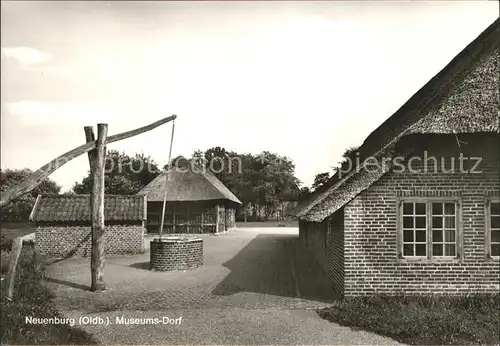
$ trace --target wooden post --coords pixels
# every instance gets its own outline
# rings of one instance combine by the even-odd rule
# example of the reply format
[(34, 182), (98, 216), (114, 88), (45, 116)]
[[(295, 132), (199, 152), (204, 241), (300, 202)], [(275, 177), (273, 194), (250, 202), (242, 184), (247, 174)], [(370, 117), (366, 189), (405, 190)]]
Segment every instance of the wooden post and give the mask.
[(187, 215), (186, 222), (186, 233), (190, 234), (191, 230), (191, 219), (190, 221), (191, 216), (190, 207), (188, 203), (186, 210)]
[(217, 203), (216, 208), (216, 233), (219, 233), (219, 225), (220, 219), (219, 206)]
[(103, 279), (104, 257), (104, 250), (105, 246), (104, 239), (104, 189), (105, 167), (105, 156), (106, 150), (105, 146), (107, 134), (107, 124), (98, 124), (98, 130), (95, 153), (93, 164), (94, 171), (92, 172), (93, 182), (91, 198), (92, 232), (91, 270), (91, 291), (100, 291), (105, 289), (105, 284)]
[[(173, 209), (172, 222), (172, 233), (175, 234), (176, 232), (176, 211), (177, 210)], [(175, 206), (174, 207), (175, 209)]]
[[(87, 143), (95, 141), (95, 137), (92, 126), (85, 126), (84, 129), (86, 141)], [(88, 152), (88, 156), (91, 174), (92, 177), (94, 173), (94, 168), (93, 166), (95, 161), (96, 149), (94, 149)]]
[(13, 240), (12, 245), (11, 258), (10, 258), (7, 281), (7, 297), (10, 301), (13, 297), (14, 287), (16, 276), (16, 272), (18, 260), (22, 249), (23, 242), (22, 237), (17, 237)]

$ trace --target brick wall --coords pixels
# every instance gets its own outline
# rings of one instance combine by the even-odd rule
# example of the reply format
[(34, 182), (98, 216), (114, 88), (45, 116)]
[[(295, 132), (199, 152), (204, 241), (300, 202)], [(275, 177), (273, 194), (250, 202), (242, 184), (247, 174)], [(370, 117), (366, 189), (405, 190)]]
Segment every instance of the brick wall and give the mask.
[[(299, 241), (301, 246), (307, 251), (311, 251), (323, 271), (331, 281), (335, 291), (342, 295), (344, 290), (344, 221), (343, 217), (344, 211), (341, 209), (331, 217), (320, 223), (308, 222), (299, 219)], [(328, 224), (330, 224), (330, 233), (328, 233)]]
[(150, 245), (150, 261), (151, 269), (159, 271), (180, 271), (194, 269), (203, 266), (203, 240), (200, 238), (186, 238), (180, 237), (176, 240), (175, 237), (171, 239), (162, 239), (162, 241), (152, 241)]
[[(325, 247), (326, 220), (320, 224), (299, 220), (299, 243), (313, 253), (321, 267), (331, 280), (336, 290), (346, 296), (377, 294), (407, 294), (436, 293), (457, 294), (489, 292), (498, 292), (500, 279), (500, 261), (487, 258), (485, 246), (485, 201), (488, 196), (498, 196), (500, 188), (500, 152), (498, 136), (470, 136), (458, 135), (463, 142), (459, 148), (455, 136), (427, 136), (413, 155), (423, 157), (423, 150), (427, 151), (427, 156), (434, 156), (440, 161), (442, 156), (445, 163), (462, 153), (468, 157), (481, 157), (482, 161), (477, 169), (483, 173), (449, 173), (450, 165), (434, 170), (420, 168), (420, 172), (392, 172), (385, 175), (367, 190), (361, 193), (331, 218), (332, 228), (328, 247)], [(398, 258), (397, 213), (399, 200), (406, 196), (453, 196), (460, 199), (462, 259), (437, 263), (430, 261), (410, 261)], [(414, 138), (410, 138), (400, 146), (415, 145)], [(342, 210), (344, 216), (342, 225), (337, 217)], [(412, 163), (412, 167), (419, 169), (419, 164)], [(474, 164), (471, 159), (471, 164), (465, 167), (471, 169)]]
[[(477, 169), (480, 173), (446, 172), (449, 168), (414, 172), (389, 173), (345, 206), (345, 295), (355, 295), (397, 293), (436, 293), (459, 294), (478, 292), (499, 292), (500, 266), (498, 260), (487, 259), (485, 247), (485, 196), (498, 196), (499, 186), (499, 160), (500, 154), (498, 137), (458, 136), (463, 142), (459, 148), (455, 138), (431, 137), (427, 139), (425, 148), (429, 156), (444, 157), (451, 163), (451, 157), (458, 157), (459, 151), (470, 157), (482, 157), (482, 161)], [(460, 201), (462, 235), (460, 240), (463, 248), (461, 258), (440, 263), (429, 261), (412, 261), (398, 258), (397, 216), (398, 200), (406, 196), (456, 196)], [(420, 150), (418, 156), (424, 155)]]
[[(86, 257), (91, 255), (91, 230), (90, 226), (42, 226), (36, 228), (35, 247), (42, 254), (57, 258), (66, 257)], [(105, 238), (105, 253), (111, 255), (132, 254), (143, 252), (143, 238), (144, 228), (140, 225), (111, 225), (106, 227)]]

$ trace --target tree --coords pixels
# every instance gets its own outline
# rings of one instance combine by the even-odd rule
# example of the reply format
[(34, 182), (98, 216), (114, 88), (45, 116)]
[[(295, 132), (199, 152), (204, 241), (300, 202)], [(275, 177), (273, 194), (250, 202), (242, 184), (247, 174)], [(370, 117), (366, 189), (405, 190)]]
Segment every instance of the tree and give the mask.
[[(105, 194), (123, 195), (136, 194), (145, 186), (160, 174), (158, 166), (151, 157), (143, 154), (136, 154), (132, 157), (122, 152), (111, 150), (107, 153), (105, 168)], [(89, 170), (88, 176), (83, 178), (80, 183), (76, 182), (73, 188), (73, 192), (79, 194), (90, 194), (92, 189), (92, 178)]]
[(337, 167), (333, 167), (334, 172), (336, 173), (340, 171), (344, 174), (356, 168), (358, 164), (362, 162), (363, 158), (359, 154), (359, 147), (357, 146), (347, 148), (342, 155), (342, 159)]
[[(59, 194), (61, 187), (54, 181), (47, 177), (43, 182), (30, 192), (8, 203), (0, 208), (1, 220), (5, 222), (25, 222), (29, 221), (29, 217), (36, 199), (39, 194)], [(19, 184), (27, 179), (34, 172), (30, 169), (26, 168), (24, 169), (13, 169), (0, 170), (0, 190), (3, 192)]]
[(298, 200), (301, 201), (306, 200), (304, 199), (308, 198), (311, 193), (310, 189), (307, 187), (301, 187), (298, 196)]
[(282, 201), (298, 199), (300, 182), (295, 176), (295, 167), (292, 161), (287, 157), (266, 151), (257, 155), (247, 154), (241, 154), (218, 147), (214, 147), (205, 151), (197, 150), (192, 154), (191, 158), (211, 172), (240, 199), (244, 206), (252, 205), (254, 214), (260, 206), (264, 206), (268, 214), (272, 213)]
[(311, 190), (315, 190), (319, 187), (322, 186), (327, 183), (330, 177), (330, 173), (328, 172), (323, 172), (325, 173), (320, 173), (315, 176), (314, 181), (311, 187), (313, 189)]

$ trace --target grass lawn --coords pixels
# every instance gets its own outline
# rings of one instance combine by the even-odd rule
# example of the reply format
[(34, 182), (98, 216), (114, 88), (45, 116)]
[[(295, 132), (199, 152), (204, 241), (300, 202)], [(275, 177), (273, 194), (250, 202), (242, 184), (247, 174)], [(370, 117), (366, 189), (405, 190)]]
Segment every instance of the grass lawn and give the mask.
[(482, 295), (463, 297), (437, 296), (424, 296), (418, 297), (412, 296), (347, 298), (333, 306), (317, 311), (321, 317), (344, 326), (354, 327), (389, 337), (403, 343), (415, 345), (469, 345), (473, 344), (498, 345), (500, 341), (499, 335), (500, 325), (500, 299), (498, 294), (494, 295)]
[[(15, 287), (15, 292), (12, 302), (5, 297), (5, 290), (6, 278), (0, 282), (2, 287), (0, 329), (2, 345), (9, 344), (92, 344), (96, 344), (95, 340), (83, 330), (68, 324), (35, 324), (27, 323), (26, 318), (31, 316), (35, 318), (43, 318), (62, 319), (63, 317), (52, 303), (53, 294), (42, 284), (43, 262), (35, 253), (33, 248), (29, 246), (24, 246), (19, 259)], [(7, 270), (10, 253), (3, 247), (1, 256), (2, 262), (2, 278)]]
[(298, 227), (298, 221), (286, 220), (284, 221), (266, 221), (244, 222), (236, 222), (236, 226), (238, 227), (245, 228), (266, 227)]

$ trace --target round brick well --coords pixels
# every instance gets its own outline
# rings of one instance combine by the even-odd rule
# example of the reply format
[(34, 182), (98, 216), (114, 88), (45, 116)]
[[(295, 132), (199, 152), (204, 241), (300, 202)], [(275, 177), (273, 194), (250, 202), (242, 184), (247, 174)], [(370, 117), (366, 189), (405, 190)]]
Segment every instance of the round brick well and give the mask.
[(180, 271), (194, 269), (203, 266), (203, 241), (201, 238), (187, 237), (167, 237), (162, 239), (156, 238), (150, 242), (150, 269), (157, 271)]

